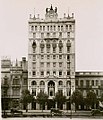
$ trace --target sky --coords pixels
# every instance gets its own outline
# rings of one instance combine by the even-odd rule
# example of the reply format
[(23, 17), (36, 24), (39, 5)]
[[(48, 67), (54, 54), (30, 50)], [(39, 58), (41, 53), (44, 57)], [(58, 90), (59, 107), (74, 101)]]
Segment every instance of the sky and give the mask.
[(76, 71), (103, 71), (103, 57), (102, 53), (103, 49), (103, 0), (0, 0), (0, 58), (2, 58), (2, 56), (7, 56), (14, 60), (16, 59), (21, 60), (22, 56), (28, 56), (28, 26), (29, 14), (34, 14), (34, 7), (35, 9), (35, 15), (40, 14), (40, 18), (44, 18), (45, 13), (45, 9), (51, 5), (52, 3), (53, 7), (58, 7), (58, 14), (60, 18), (63, 17), (64, 13), (68, 14), (68, 10), (70, 14), (70, 16), (73, 12), (75, 17), (76, 22), (75, 33), (75, 40), (76, 64)]

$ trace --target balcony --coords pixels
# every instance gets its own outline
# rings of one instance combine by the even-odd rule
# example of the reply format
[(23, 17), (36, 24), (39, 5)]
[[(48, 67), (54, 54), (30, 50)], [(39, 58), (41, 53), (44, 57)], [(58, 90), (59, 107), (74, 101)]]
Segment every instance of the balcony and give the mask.
[(21, 87), (21, 85), (19, 84), (13, 84), (10, 86), (15, 87)]

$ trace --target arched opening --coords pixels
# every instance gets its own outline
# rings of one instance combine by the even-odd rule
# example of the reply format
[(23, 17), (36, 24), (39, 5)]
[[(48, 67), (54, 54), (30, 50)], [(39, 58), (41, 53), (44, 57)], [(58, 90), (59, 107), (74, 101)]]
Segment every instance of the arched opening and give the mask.
[(37, 85), (36, 81), (32, 81), (31, 85)]
[(53, 81), (49, 81), (48, 84), (48, 95), (50, 96), (54, 96), (55, 94), (55, 83)]

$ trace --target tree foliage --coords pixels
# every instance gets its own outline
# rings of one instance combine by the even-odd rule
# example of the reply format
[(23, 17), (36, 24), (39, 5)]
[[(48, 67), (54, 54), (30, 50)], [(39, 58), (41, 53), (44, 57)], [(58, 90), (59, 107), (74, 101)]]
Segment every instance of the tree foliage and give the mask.
[(66, 96), (63, 95), (63, 93), (57, 92), (55, 97), (54, 100), (56, 102), (57, 102), (59, 106), (58, 106), (60, 109), (61, 105), (63, 105), (66, 101)]
[(71, 103), (74, 103), (75, 105), (75, 112), (76, 110), (78, 106), (78, 105), (82, 105), (83, 103), (83, 97), (82, 93), (78, 90), (77, 90), (75, 91), (74, 91), (70, 99), (71, 99)]
[(90, 91), (87, 93), (86, 100), (86, 104), (87, 106), (92, 108), (96, 103), (97, 102), (97, 98), (96, 94), (92, 91)]
[(33, 101), (34, 99), (33, 95), (31, 95), (29, 90), (24, 90), (22, 91), (22, 95), (20, 101), (25, 107), (27, 112), (27, 105)]
[(48, 99), (48, 95), (43, 92), (39, 92), (41, 93), (38, 93), (37, 97), (37, 101), (40, 105), (42, 109), (43, 112), (43, 106), (47, 103)]

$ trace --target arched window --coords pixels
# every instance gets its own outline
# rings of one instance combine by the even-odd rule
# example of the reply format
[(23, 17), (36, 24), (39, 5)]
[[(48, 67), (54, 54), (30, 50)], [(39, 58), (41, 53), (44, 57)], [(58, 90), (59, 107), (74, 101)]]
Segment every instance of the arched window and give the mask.
[(60, 80), (58, 84), (60, 85), (63, 85), (63, 82), (61, 81)]
[(67, 81), (66, 84), (67, 87), (71, 86), (70, 85), (70, 81)]
[(33, 85), (37, 85), (36, 81), (32, 81), (31, 85), (32, 84)]
[(45, 85), (44, 81), (40, 81), (40, 85)]

